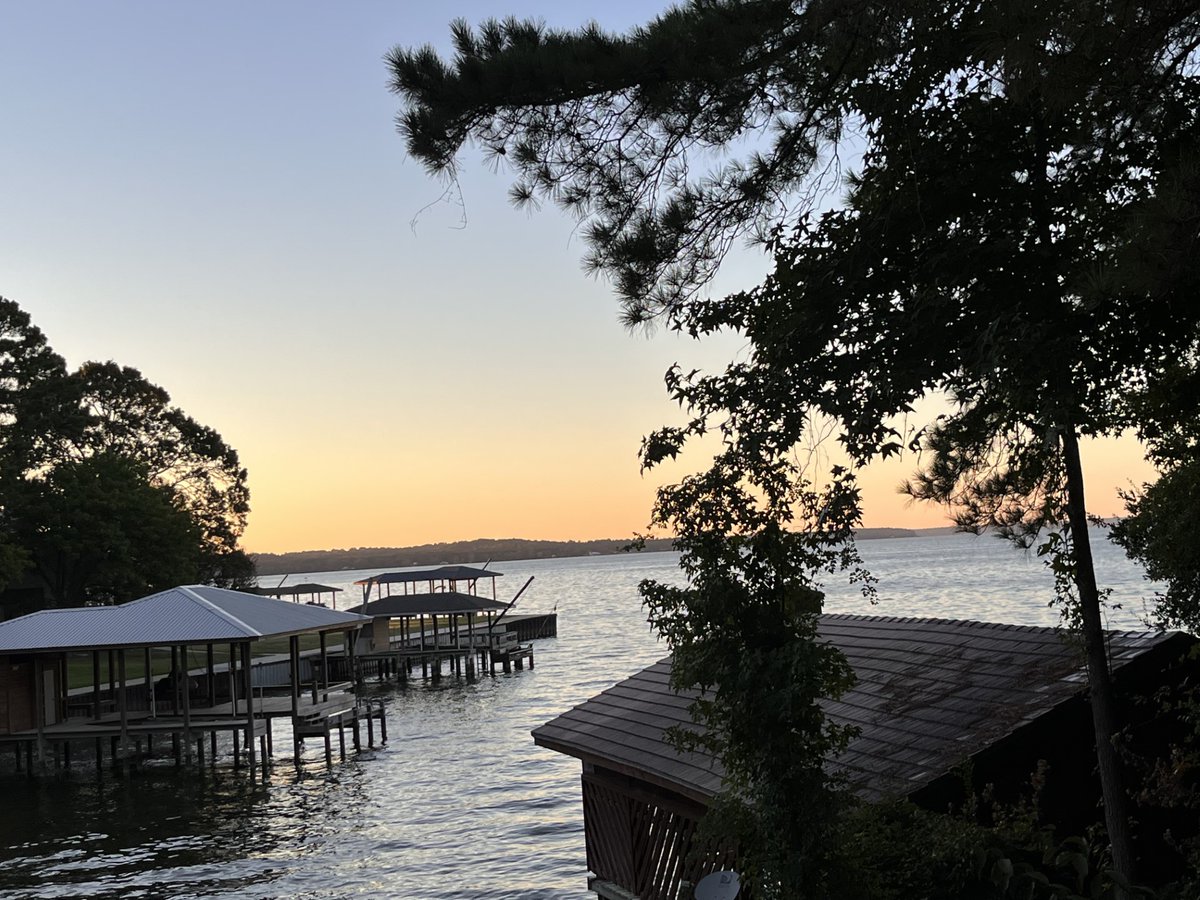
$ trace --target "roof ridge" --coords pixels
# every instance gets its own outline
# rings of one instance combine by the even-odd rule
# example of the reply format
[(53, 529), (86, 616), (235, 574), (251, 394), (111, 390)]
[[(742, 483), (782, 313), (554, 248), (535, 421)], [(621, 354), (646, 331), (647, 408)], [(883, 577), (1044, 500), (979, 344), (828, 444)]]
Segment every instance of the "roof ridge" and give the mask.
[[(1016, 623), (992, 622), (975, 619), (952, 618), (932, 616), (912, 616), (848, 613), (820, 613), (820, 619), (868, 621), (880, 622), (927, 623), (957, 625), (963, 625), (1001, 630), (1017, 629), (1057, 634), (1072, 633), (1070, 629), (1060, 626), (1032, 625)], [(1106, 634), (1143, 634), (1149, 632), (1133, 631), (1122, 631), (1106, 629)]]
[[(184, 593), (204, 607), (235, 626), (244, 630), (248, 636), (264, 637), (263, 633), (257, 629), (252, 627), (237, 617), (205, 598), (194, 589), (208, 586), (198, 585), (181, 585), (174, 589)], [(247, 594), (246, 596), (253, 597), (259, 596)], [(233, 593), (243, 593), (241, 592), (229, 591)], [(225, 589), (215, 588), (219, 590)]]

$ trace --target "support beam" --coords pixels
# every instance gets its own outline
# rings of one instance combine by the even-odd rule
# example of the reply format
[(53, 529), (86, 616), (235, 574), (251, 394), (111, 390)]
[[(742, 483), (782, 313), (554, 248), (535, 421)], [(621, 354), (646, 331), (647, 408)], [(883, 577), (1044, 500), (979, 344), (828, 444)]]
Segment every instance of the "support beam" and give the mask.
[(251, 650), (249, 641), (242, 643), (242, 651), (243, 669), (246, 692), (246, 712), (247, 734), (246, 746), (248, 758), (249, 769), (253, 773), (256, 767), (255, 726), (253, 695), (253, 690), (251, 680)]

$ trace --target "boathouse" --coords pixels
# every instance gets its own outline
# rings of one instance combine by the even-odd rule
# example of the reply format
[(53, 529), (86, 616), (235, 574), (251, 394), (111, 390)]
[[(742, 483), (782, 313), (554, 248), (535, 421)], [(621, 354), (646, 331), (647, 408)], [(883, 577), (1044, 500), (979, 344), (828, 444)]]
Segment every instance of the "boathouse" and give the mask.
[(436, 568), (383, 573), (353, 582), (362, 588), (363, 602), (369, 601), (373, 587), (378, 599), (392, 595), (394, 585), (401, 594), (418, 593), (418, 586), (425, 586), (425, 593), (454, 592), (478, 595), (478, 584), (480, 580), (490, 580), (490, 595), (492, 600), (496, 599), (496, 579), (504, 573), (486, 569), (462, 565), (444, 565)]
[[(1049, 765), (1043, 801), (1059, 821), (1094, 820), (1100, 790), (1094, 780), (1090, 714), (1085, 697), (1086, 678), (1078, 645), (1058, 629), (923, 618), (824, 615), (819, 634), (843, 651), (858, 678), (853, 688), (825, 709), (833, 721), (858, 728), (858, 734), (829, 767), (845, 776), (853, 792), (868, 802), (902, 797), (939, 812), (964, 799), (964, 763), (969, 762), (973, 791), (990, 784), (1010, 794), (1023, 790), (1040, 760)], [(670, 689), (671, 661), (664, 659), (532, 731), (536, 744), (581, 759), (587, 865), (593, 876), (589, 886), (603, 898), (670, 900), (691, 898), (691, 886), (710, 870), (737, 865), (733, 857), (710, 854), (704, 866), (687, 858), (693, 831), (723, 782), (720, 763), (702, 752), (680, 753), (663, 736), (673, 726), (693, 727), (687, 707), (697, 694)], [(1111, 633), (1108, 650), (1117, 685), (1125, 694), (1148, 695), (1179, 669), (1196, 639), (1181, 633)]]
[[(353, 607), (353, 611), (371, 618), (372, 625), (361, 633), (356, 648), (357, 657), (363, 667), (384, 666), (386, 671), (405, 676), (419, 664), (423, 675), (439, 677), (443, 663), (448, 663), (453, 674), (474, 677), (477, 661), (480, 670), (494, 671), (498, 664), (508, 673), (514, 664), (521, 669), (527, 659), (533, 666), (533, 647), (518, 641), (519, 629), (500, 629), (495, 627), (512, 604), (456, 591), (391, 595)], [(527, 617), (546, 621), (549, 616)]]
[[(352, 684), (331, 684), (326, 675), (332, 638), (343, 653), (352, 654), (358, 631), (370, 620), (359, 615), (207, 586), (181, 586), (116, 606), (42, 610), (0, 624), (0, 746), (7, 744), (31, 769), (35, 757), (44, 764), (50, 754), (69, 763), (72, 745), (94, 745), (98, 764), (107, 741), (114, 762), (150, 750), (156, 737), (169, 738), (177, 756), (192, 758), (193, 750), (203, 759), (207, 736), (212, 760), (216, 758), (218, 733), (230, 738), (235, 766), (244, 761), (253, 769), (258, 757), (265, 766), (271, 749), (271, 719), (283, 717), (291, 720), (296, 747), (305, 736), (324, 736), (328, 760), (331, 733), (352, 726), (357, 744), (359, 722), (381, 718), (382, 712), (359, 704)], [(264, 654), (279, 660), (268, 667)]]
[[(302, 598), (307, 598), (303, 601), (309, 605), (330, 606), (336, 610), (336, 594), (342, 592), (342, 588), (315, 583), (302, 583), (294, 585), (272, 587), (261, 587), (253, 588), (248, 592), (280, 599), (287, 598), (299, 603)], [(329, 594), (329, 604), (325, 603), (325, 594)]]

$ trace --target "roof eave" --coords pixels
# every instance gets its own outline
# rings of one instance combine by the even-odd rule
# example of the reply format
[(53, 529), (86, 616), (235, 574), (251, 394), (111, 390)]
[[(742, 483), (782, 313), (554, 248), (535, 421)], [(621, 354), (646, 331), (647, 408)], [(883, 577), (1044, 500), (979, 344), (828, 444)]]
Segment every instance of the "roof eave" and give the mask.
[(589, 753), (571, 745), (545, 738), (535, 730), (532, 734), (535, 745), (579, 759), (583, 764), (598, 765), (604, 768), (672, 792), (687, 799), (708, 806), (716, 793), (699, 789), (694, 785), (685, 784), (659, 776), (652, 772), (600, 755)]

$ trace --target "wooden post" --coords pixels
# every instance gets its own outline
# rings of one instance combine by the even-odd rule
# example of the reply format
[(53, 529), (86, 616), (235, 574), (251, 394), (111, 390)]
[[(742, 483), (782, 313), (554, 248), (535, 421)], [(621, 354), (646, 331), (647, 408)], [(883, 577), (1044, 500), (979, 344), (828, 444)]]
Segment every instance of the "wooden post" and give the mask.
[(289, 641), (289, 669), (291, 702), (294, 758), (298, 766), (301, 754), (302, 740), (298, 733), (299, 703), (299, 636), (290, 636)]
[(193, 737), (191, 725), (190, 686), (190, 675), (189, 671), (186, 645), (181, 645), (179, 649), (182, 662), (181, 684), (184, 730), (185, 760), (189, 767), (192, 763), (192, 745)]
[(101, 708), (100, 667), (100, 655), (98, 650), (92, 650), (93, 689), (93, 718), (97, 720), (101, 717)]
[(206, 664), (208, 705), (210, 709), (216, 705), (215, 694), (215, 671), (214, 648), (211, 642), (206, 645)]
[(229, 645), (228, 662), (227, 670), (229, 678), (229, 685), (231, 701), (231, 717), (236, 718), (238, 714), (238, 700), (237, 679), (236, 675), (237, 669), (237, 649), (235, 644), (231, 642)]
[(251, 678), (251, 656), (250, 643), (247, 641), (242, 644), (243, 675), (245, 682), (245, 688), (247, 736), (246, 742), (249, 768), (252, 774), (256, 767), (255, 748), (254, 738), (255, 734), (255, 726), (252, 685)]
[[(37, 760), (40, 769), (45, 763), (45, 696), (43, 666), (41, 656), (35, 656), (32, 667), (34, 676), (34, 701), (35, 705), (34, 716), (36, 727), (36, 738)], [(34, 771), (30, 765), (30, 772)]]
[(120, 719), (120, 733), (122, 754), (128, 757), (128, 713), (126, 667), (126, 654), (124, 648), (117, 651), (119, 685), (118, 704)]
[(434, 654), (431, 663), (431, 675), (434, 680), (440, 680), (442, 661), (440, 655), (440, 642), (438, 624), (438, 618), (436, 613), (431, 616), (432, 622)]
[(171, 709), (172, 715), (179, 715), (181, 711), (180, 690), (179, 654), (177, 646), (172, 645), (170, 649), (171, 655), (171, 682), (172, 686), (171, 699)]
[(151, 718), (156, 718), (156, 700), (155, 687), (153, 678), (152, 659), (152, 652), (150, 646), (144, 649), (144, 665), (146, 685), (146, 694), (149, 713)]
[(324, 699), (328, 700), (329, 679), (328, 672), (327, 633), (323, 631), (319, 633), (320, 651), (321, 677), (322, 687), (325, 692)]

